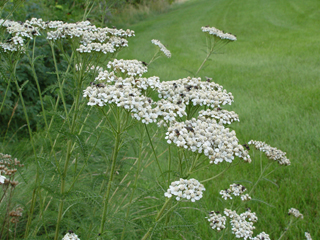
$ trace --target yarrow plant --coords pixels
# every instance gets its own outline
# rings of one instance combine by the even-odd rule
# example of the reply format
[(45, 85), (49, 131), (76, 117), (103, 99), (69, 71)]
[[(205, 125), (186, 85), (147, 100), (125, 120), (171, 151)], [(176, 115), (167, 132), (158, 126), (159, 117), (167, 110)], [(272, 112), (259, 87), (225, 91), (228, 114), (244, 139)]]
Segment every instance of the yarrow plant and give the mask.
[[(23, 106), (36, 166), (33, 194), (28, 204), (28, 211), (24, 236), (28, 238), (35, 236), (43, 230), (49, 237), (47, 222), (42, 220), (48, 208), (53, 208), (57, 215), (54, 236), (55, 240), (79, 239), (77, 235), (71, 231), (63, 236), (61, 227), (69, 222), (63, 219), (72, 214), (73, 207), (77, 202), (71, 196), (80, 192), (76, 188), (78, 181), (99, 176), (94, 185), (101, 180), (98, 194), (82, 197), (95, 207), (91, 212), (94, 219), (100, 218), (99, 224), (93, 224), (89, 234), (87, 230), (81, 234), (99, 239), (114, 239), (112, 225), (116, 214), (121, 211), (121, 239), (126, 239), (129, 225), (142, 226), (134, 237), (143, 239), (156, 238), (169, 238), (166, 233), (158, 233), (157, 228), (163, 224), (163, 229), (169, 229), (168, 225), (179, 209), (179, 205), (197, 204), (207, 197), (205, 183), (219, 176), (222, 172), (210, 178), (198, 180), (192, 177), (201, 170), (216, 167), (212, 164), (231, 164), (238, 159), (251, 164), (250, 147), (246, 144), (241, 144), (234, 130), (229, 127), (232, 123), (240, 121), (237, 113), (221, 108), (234, 102), (233, 95), (210, 78), (197, 77), (209, 58), (219, 47), (237, 40), (236, 36), (208, 26), (200, 28), (207, 36), (207, 55), (194, 75), (174, 80), (163, 81), (157, 76), (146, 76), (150, 64), (163, 55), (170, 58), (172, 53), (158, 40), (150, 40), (158, 48), (149, 63), (136, 59), (117, 59), (116, 54), (128, 45), (128, 38), (135, 36), (134, 31), (103, 27), (97, 27), (88, 21), (69, 23), (32, 18), (22, 23), (6, 20), (0, 20), (0, 27), (7, 33), (0, 44), (1, 51), (6, 54), (15, 53), (28, 55), (34, 79), (37, 85), (42, 111), (47, 148), (36, 149), (35, 138), (31, 130), (27, 111), (24, 104), (23, 87), (19, 85), (15, 73), (9, 82), (15, 83)], [(229, 228), (236, 238), (251, 239), (271, 239), (264, 231), (254, 237), (255, 224), (258, 220), (256, 213), (248, 209), (239, 213), (239, 208), (234, 208), (232, 204), (221, 213), (212, 210), (207, 217), (210, 227), (223, 235)], [(46, 109), (34, 64), (36, 60), (35, 53), (36, 43), (35, 38), (45, 36), (51, 48), (56, 80), (56, 97), (50, 98), (52, 109)], [(24, 166), (17, 160), (12, 160), (11, 156), (2, 154), (0, 182), (4, 189), (17, 186), (18, 182), (13, 178), (17, 170), (12, 169), (13, 166)], [(253, 190), (263, 175), (264, 171), (248, 193), (243, 185), (234, 183), (227, 189), (219, 191), (222, 199), (236, 201), (235, 197), (239, 197), (243, 202), (251, 200)], [(153, 175), (162, 194), (145, 191), (143, 196), (136, 197), (140, 191), (141, 175), (144, 169), (151, 164), (155, 164)], [(248, 142), (281, 165), (291, 165), (285, 153), (262, 142), (252, 140)], [(103, 154), (105, 161), (101, 163), (105, 169), (98, 174), (90, 168), (89, 160), (96, 160), (95, 155), (104, 151), (95, 149), (102, 135), (107, 135), (111, 144)], [(132, 206), (148, 206), (150, 199), (158, 202), (135, 212), (140, 212), (151, 209), (152, 213), (134, 217)], [(17, 223), (22, 215), (23, 209), (18, 206), (12, 211), (6, 210), (11, 217), (11, 223)], [(54, 169), (54, 176), (48, 181), (41, 168), (50, 162)], [(59, 116), (61, 125), (58, 132), (52, 131), (52, 125)], [(122, 152), (136, 147), (133, 151), (138, 156), (130, 157)], [(158, 153), (160, 144), (155, 141), (162, 141), (166, 144), (165, 151)], [(31, 234), (32, 221), (38, 221), (40, 226)], [(43, 189), (43, 181), (47, 181), (54, 191)], [(297, 211), (291, 209), (288, 213), (303, 218)], [(60, 65), (57, 56), (63, 58), (67, 66)], [(124, 167), (129, 165), (129, 160), (135, 159), (129, 171)], [(89, 119), (96, 124), (89, 133), (90, 125)], [(39, 219), (34, 216), (34, 212), (39, 212)], [(121, 163), (123, 159), (128, 160), (125, 165)], [(126, 174), (122, 175), (121, 168), (125, 169)], [(96, 110), (96, 114), (91, 117), (91, 112)], [(9, 226), (6, 219), (3, 226)], [(148, 158), (147, 165), (142, 161)], [(128, 137), (135, 130), (134, 136)], [(202, 212), (204, 207), (199, 203)], [(135, 143), (130, 143), (131, 137)], [(85, 146), (90, 141), (90, 147)], [(80, 237), (84, 237), (76, 230)], [(17, 57), (15, 64), (19, 62)]]

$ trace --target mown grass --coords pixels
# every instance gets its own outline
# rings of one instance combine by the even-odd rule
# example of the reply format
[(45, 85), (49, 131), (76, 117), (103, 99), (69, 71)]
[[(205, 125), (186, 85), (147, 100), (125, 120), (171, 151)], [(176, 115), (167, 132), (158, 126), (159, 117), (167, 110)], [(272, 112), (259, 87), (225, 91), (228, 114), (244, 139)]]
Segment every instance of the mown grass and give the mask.
[[(319, 53), (319, 34), (316, 30), (319, 26), (319, 2), (311, 0), (307, 1), (230, 1), (218, 1), (200, 0), (198, 1), (189, 1), (172, 9), (169, 13), (154, 17), (129, 27), (136, 31), (136, 37), (129, 42), (130, 48), (120, 53), (118, 57), (128, 59), (135, 58), (147, 62), (152, 56), (152, 45), (149, 41), (154, 38), (163, 42), (173, 54), (171, 59), (160, 59), (149, 68), (149, 75), (158, 75), (163, 81), (182, 78), (194, 73), (200, 65), (205, 56), (205, 35), (200, 31), (201, 26), (210, 25), (237, 35), (238, 40), (226, 46), (216, 53), (205, 69), (200, 72), (201, 77), (208, 76), (232, 92), (235, 98), (235, 103), (227, 108), (239, 114), (240, 122), (231, 126), (244, 143), (252, 139), (261, 140), (286, 152), (292, 163), (290, 167), (280, 167), (269, 177), (275, 184), (265, 181), (260, 182), (260, 186), (256, 191), (254, 197), (272, 206), (257, 202), (252, 205), (260, 218), (257, 228), (269, 232), (272, 238), (277, 238), (287, 223), (287, 210), (293, 206), (299, 209), (305, 214), (305, 220), (287, 234), (287, 239), (303, 239), (303, 231), (309, 231), (316, 240), (319, 236), (319, 206), (320, 194), (318, 173), (320, 168), (318, 160), (320, 145), (320, 110)], [(208, 207), (214, 209), (218, 197), (217, 192), (235, 181), (254, 181), (259, 173), (259, 153), (252, 149), (255, 155), (252, 165), (241, 164), (233, 168), (226, 174), (207, 188), (205, 203)], [(204, 239), (213, 234), (201, 220), (198, 226)], [(216, 172), (216, 166), (212, 166), (206, 173), (207, 178), (211, 172)]]

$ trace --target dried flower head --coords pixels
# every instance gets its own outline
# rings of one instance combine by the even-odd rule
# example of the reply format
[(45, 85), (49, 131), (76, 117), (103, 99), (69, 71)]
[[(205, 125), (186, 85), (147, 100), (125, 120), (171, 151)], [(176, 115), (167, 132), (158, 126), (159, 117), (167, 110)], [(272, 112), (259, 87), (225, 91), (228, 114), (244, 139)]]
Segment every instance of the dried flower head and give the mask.
[(196, 202), (194, 201), (199, 200), (202, 198), (202, 194), (205, 189), (203, 185), (197, 180), (192, 178), (192, 179), (187, 180), (182, 178), (178, 181), (172, 182), (167, 191), (164, 195), (165, 195), (165, 197), (171, 198), (173, 195), (176, 196), (176, 200), (178, 201), (182, 199), (192, 200), (190, 201), (192, 202)]
[(256, 149), (257, 149), (265, 153), (268, 158), (272, 160), (279, 161), (277, 162), (281, 165), (289, 165), (291, 164), (289, 159), (285, 156), (287, 152), (283, 152), (274, 147), (268, 146), (265, 142), (252, 140), (247, 143), (250, 145), (254, 145)]
[(299, 210), (298, 210), (294, 208), (290, 208), (288, 212), (289, 215), (293, 215), (294, 217), (299, 218), (299, 216), (302, 220), (303, 218), (303, 214), (300, 213)]
[(154, 39), (150, 41), (155, 45), (157, 45), (160, 49), (160, 51), (164, 53), (166, 57), (167, 56), (169, 59), (171, 56), (171, 52), (158, 40)]

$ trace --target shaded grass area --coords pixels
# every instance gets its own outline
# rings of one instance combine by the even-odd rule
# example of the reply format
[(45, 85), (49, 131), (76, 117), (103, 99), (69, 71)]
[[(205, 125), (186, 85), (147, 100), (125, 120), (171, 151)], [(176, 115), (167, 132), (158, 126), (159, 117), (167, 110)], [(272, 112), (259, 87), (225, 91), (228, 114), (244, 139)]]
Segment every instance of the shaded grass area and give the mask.
[[(299, 209), (305, 216), (305, 221), (301, 222), (288, 233), (287, 239), (302, 239), (304, 231), (309, 231), (314, 238), (319, 238), (319, 206), (320, 194), (318, 173), (320, 168), (318, 161), (320, 145), (320, 99), (319, 64), (320, 60), (319, 51), (319, 16), (320, 3), (316, 1), (252, 1), (217, 1), (202, 0), (198, 1), (190, 1), (175, 7), (168, 13), (150, 18), (143, 22), (128, 27), (136, 31), (136, 37), (129, 42), (130, 48), (120, 53), (118, 57), (128, 59), (135, 58), (147, 62), (152, 56), (152, 48), (151, 39), (159, 39), (172, 53), (172, 59), (162, 58), (150, 66), (148, 75), (159, 75), (162, 81), (177, 79), (191, 75), (197, 70), (205, 56), (205, 35), (200, 31), (201, 26), (210, 25), (237, 35), (238, 40), (219, 50), (199, 75), (213, 77), (214, 81), (222, 85), (235, 96), (235, 103), (227, 108), (239, 114), (241, 123), (230, 126), (237, 131), (239, 140), (246, 142), (252, 139), (265, 141), (269, 144), (286, 152), (292, 163), (290, 167), (280, 167), (269, 177), (273, 184), (265, 180), (261, 182), (253, 197), (267, 203), (272, 206), (256, 201), (251, 206), (260, 218), (257, 227), (258, 231), (267, 231), (273, 239), (278, 237), (288, 223), (287, 210), (292, 207)], [(242, 164), (231, 168), (229, 172), (207, 187), (205, 200), (208, 210), (213, 210), (218, 201), (218, 192), (233, 182), (247, 180), (253, 182), (259, 174), (259, 152), (251, 150), (255, 155), (252, 165)], [(214, 234), (201, 220), (199, 225), (201, 235), (205, 238)], [(199, 175), (204, 178), (208, 177), (220, 167), (213, 166), (206, 172), (207, 176)], [(263, 157), (265, 165), (267, 160)]]

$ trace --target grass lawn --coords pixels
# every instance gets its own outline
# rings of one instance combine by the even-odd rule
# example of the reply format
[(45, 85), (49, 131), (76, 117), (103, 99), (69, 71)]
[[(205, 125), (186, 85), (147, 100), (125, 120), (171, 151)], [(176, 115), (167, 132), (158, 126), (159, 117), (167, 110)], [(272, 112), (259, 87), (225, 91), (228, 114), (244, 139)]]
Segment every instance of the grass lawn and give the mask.
[[(118, 58), (130, 59), (134, 58), (146, 62), (151, 59), (153, 46), (150, 39), (159, 39), (172, 52), (172, 59), (162, 58), (150, 66), (148, 75), (160, 76), (161, 81), (178, 79), (194, 74), (205, 57), (205, 35), (200, 31), (202, 26), (209, 25), (236, 35), (238, 40), (226, 46), (214, 54), (199, 75), (213, 77), (213, 81), (222, 85), (235, 96), (235, 103), (227, 108), (239, 114), (241, 123), (230, 125), (244, 143), (252, 139), (263, 141), (286, 152), (292, 164), (287, 167), (280, 167), (266, 180), (261, 181), (254, 198), (258, 199), (253, 205), (260, 219), (257, 225), (257, 229), (268, 232), (272, 238), (276, 239), (284, 229), (288, 221), (287, 210), (294, 206), (304, 214), (305, 218), (286, 235), (287, 239), (302, 239), (304, 231), (309, 231), (315, 240), (320, 237), (319, 226), (319, 209), (320, 195), (319, 176), (320, 166), (318, 157), (320, 153), (320, 67), (319, 43), (320, 9), (320, 2), (315, 0), (299, 1), (278, 1), (274, 0), (266, 1), (200, 0), (190, 1), (177, 5), (167, 13), (149, 18), (144, 21), (127, 27), (136, 31), (136, 37), (129, 41), (129, 48), (119, 54)], [(211, 186), (207, 186), (209, 196), (204, 197), (207, 206), (214, 208), (218, 197), (217, 192), (233, 182), (255, 181), (260, 172), (259, 153), (253, 149), (253, 163), (238, 165), (225, 174), (228, 178), (222, 177)], [(211, 172), (215, 172), (216, 165), (206, 172), (208, 178)], [(203, 226), (202, 233), (209, 231), (207, 226)], [(267, 160), (263, 158), (265, 165)]]

